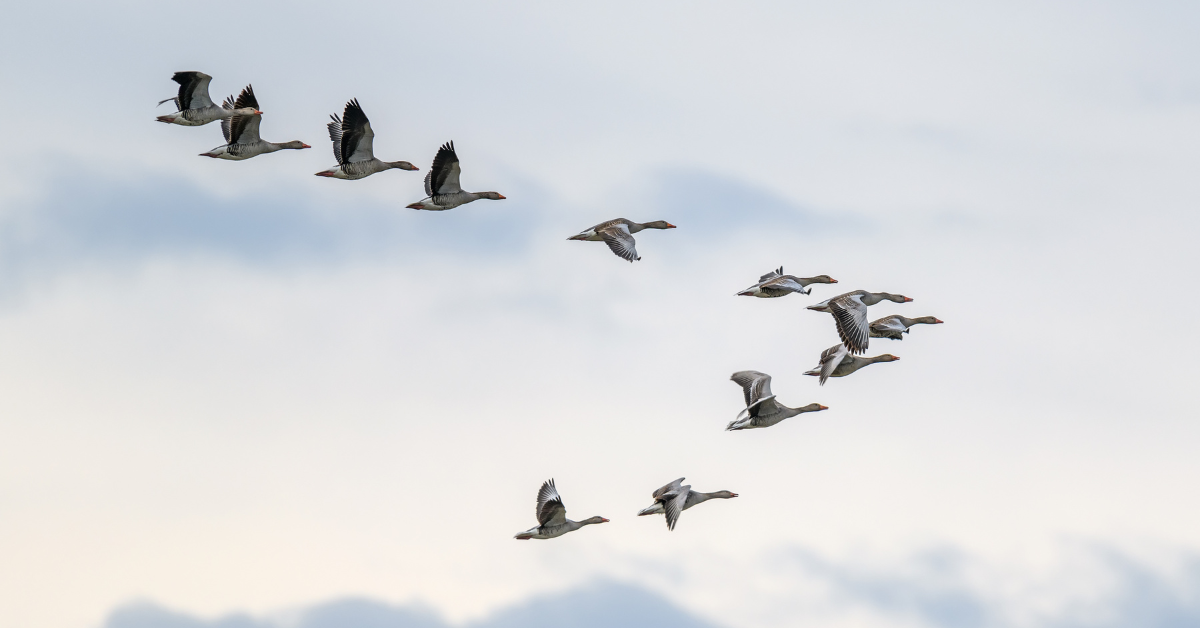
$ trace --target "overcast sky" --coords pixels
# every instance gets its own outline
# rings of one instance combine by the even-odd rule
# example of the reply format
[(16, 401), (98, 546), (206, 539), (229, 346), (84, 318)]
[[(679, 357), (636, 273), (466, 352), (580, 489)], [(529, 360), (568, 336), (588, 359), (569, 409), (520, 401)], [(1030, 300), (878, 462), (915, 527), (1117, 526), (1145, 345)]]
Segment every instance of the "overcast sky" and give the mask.
[[(837, 3), (609, 2), (588, 7), (555, 3), (254, 3), (219, 8), (130, 1), (16, 4), (0, 23), (0, 111), (7, 121), (0, 176), (0, 625), (94, 628), (129, 602), (144, 600), (192, 617), (275, 616), (347, 596), (427, 609), (440, 623), (484, 622), (526, 602), (607, 582), (669, 600), (695, 621), (719, 627), (1120, 626), (1123, 617), (1158, 617), (1161, 628), (1200, 620), (1200, 428), (1194, 394), (1200, 343), (1187, 327), (1196, 309), (1200, 186), (1200, 7), (1186, 3)], [(803, 375), (837, 339), (831, 318), (803, 307), (853, 288), (902, 293), (913, 303), (876, 305), (870, 314), (937, 315), (946, 325), (917, 327), (903, 342), (873, 340), (869, 353), (902, 356), (823, 386)], [(211, 73), (214, 100), (254, 84), (266, 139), (313, 145), (233, 163), (196, 156), (223, 143), (217, 124), (193, 129), (156, 123), (179, 69)], [(376, 155), (420, 166), (349, 182), (311, 176), (334, 164), (323, 123), (356, 96), (373, 123)], [(505, 194), (442, 213), (409, 211), (439, 144), (455, 140), (466, 188)], [(830, 406), (765, 430), (723, 432), (743, 405), (732, 371), (767, 371), (783, 404)], [(511, 536), (532, 526), (537, 485), (554, 476), (572, 518), (613, 519), (552, 541), (516, 543)], [(654, 488), (683, 475), (698, 491), (733, 490), (741, 497), (689, 510), (669, 534), (660, 518), (636, 517)], [(639, 233), (637, 264), (569, 235), (613, 217), (671, 221), (679, 229)], [(733, 296), (778, 265), (799, 276), (830, 274), (841, 283), (772, 301)]]

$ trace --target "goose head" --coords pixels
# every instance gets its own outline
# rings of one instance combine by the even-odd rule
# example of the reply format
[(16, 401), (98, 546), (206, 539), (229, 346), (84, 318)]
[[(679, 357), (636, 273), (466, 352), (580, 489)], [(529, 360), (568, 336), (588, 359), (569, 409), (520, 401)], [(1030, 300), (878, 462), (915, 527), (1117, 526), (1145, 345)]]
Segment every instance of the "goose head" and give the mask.
[(898, 361), (900, 358), (891, 354), (885, 354), (871, 358), (871, 362), (885, 362)]
[(926, 324), (941, 324), (945, 322), (932, 316), (926, 316), (914, 319), (915, 322)]
[(835, 284), (839, 282), (827, 275), (819, 275), (808, 279), (809, 283)]
[(400, 169), (410, 171), (416, 171), (420, 169), (409, 162), (405, 161), (397, 161), (395, 162), (386, 162), (389, 167), (393, 169)]
[(307, 149), (312, 147), (300, 141), (296, 140), (297, 141), (291, 141), (279, 144), (278, 146), (282, 149)]
[[(817, 403), (812, 403), (798, 409), (801, 413), (822, 411), (828, 409), (828, 407)], [(819, 374), (819, 371), (813, 374)]]
[(719, 498), (723, 499), (734, 498), (738, 497), (738, 494), (727, 490), (722, 490), (709, 494), (714, 498)]
[(497, 200), (504, 200), (506, 197), (496, 192), (482, 192), (476, 194), (478, 198), (482, 199)]
[(580, 522), (580, 523), (585, 524), (596, 524), (609, 522), (609, 519), (604, 518), (599, 516), (594, 516), (587, 519)]
[(664, 229), (671, 229), (676, 228), (676, 226), (665, 221), (660, 220), (641, 224), (643, 228)]

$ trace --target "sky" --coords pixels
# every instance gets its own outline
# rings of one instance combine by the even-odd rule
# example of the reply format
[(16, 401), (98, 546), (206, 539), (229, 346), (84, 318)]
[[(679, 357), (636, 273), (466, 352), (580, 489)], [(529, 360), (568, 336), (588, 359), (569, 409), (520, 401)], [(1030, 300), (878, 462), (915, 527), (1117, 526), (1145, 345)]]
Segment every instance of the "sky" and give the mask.
[[(379, 628), (588, 624), (603, 609), (646, 610), (643, 624), (678, 628), (1117, 627), (1173, 628), (1200, 622), (1200, 465), (1193, 385), (1200, 342), (1186, 332), (1162, 346), (1167, 323), (1194, 313), (1200, 123), (1200, 8), (1183, 2), (847, 3), (358, 3), (351, 7), (265, 2), (198, 14), (193, 4), (32, 2), (9, 8), (0, 29), (0, 108), (8, 121), (0, 171), (0, 627), (93, 628), (312, 628), (375, 621)], [(222, 142), (218, 128), (158, 124), (180, 69), (210, 73), (214, 100), (254, 84), (268, 141), (302, 140), (314, 147), (231, 162), (197, 157)], [(820, 386), (804, 374), (837, 339), (831, 319), (804, 306), (854, 288), (905, 294), (913, 303), (874, 305), (870, 315), (938, 316), (900, 342), (875, 339), (868, 353), (902, 357)], [(373, 122), (376, 155), (420, 166), (351, 182), (311, 176), (333, 164), (324, 123), (355, 97)], [(723, 432), (744, 404), (730, 373), (748, 368), (770, 373), (780, 402), (830, 406), (763, 431)], [(465, 189), (506, 195), (439, 213), (409, 211), (439, 144), (455, 140)], [(515, 543), (511, 535), (531, 527), (537, 486), (553, 476), (574, 520), (598, 514), (613, 521), (549, 541)], [(658, 517), (636, 517), (654, 489), (682, 475), (697, 490), (740, 494), (687, 511), (671, 533)], [(637, 235), (640, 262), (626, 264), (601, 245), (565, 238), (614, 217), (679, 225)], [(840, 283), (776, 300), (733, 296), (778, 265), (800, 276), (830, 274)]]

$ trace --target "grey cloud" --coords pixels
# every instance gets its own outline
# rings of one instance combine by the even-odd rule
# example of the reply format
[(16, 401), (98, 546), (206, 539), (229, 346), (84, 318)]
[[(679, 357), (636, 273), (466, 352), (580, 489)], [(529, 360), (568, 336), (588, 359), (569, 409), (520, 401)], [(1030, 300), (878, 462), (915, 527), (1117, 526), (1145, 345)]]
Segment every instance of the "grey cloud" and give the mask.
[[(600, 582), (587, 587), (566, 592), (535, 597), (514, 607), (499, 610), (488, 618), (468, 624), (466, 628), (610, 628), (614, 626), (657, 628), (718, 628), (715, 624), (699, 619), (656, 594), (635, 586), (613, 582)], [(296, 623), (288, 622), (288, 628), (451, 628), (448, 624), (425, 609), (413, 606), (397, 607), (367, 600), (351, 599), (319, 605), (303, 612)], [(104, 628), (283, 628), (282, 624), (266, 619), (256, 619), (240, 614), (213, 620), (203, 620), (173, 612), (149, 603), (138, 603), (114, 611), (104, 624)]]
[[(886, 571), (836, 564), (805, 549), (795, 549), (786, 558), (806, 573), (830, 585), (843, 603), (869, 607), (888, 616), (907, 616), (933, 628), (997, 628), (1013, 625), (1012, 610), (1008, 604), (970, 586), (969, 572), (982, 565), (955, 549), (942, 547), (917, 555), (906, 561), (902, 571)], [(1126, 555), (1110, 549), (1094, 548), (1090, 554), (1096, 567), (1112, 579), (1104, 595), (1082, 602), (1067, 603), (1058, 613), (1040, 617), (1032, 624), (1040, 628), (1188, 628), (1200, 625), (1200, 557), (1185, 557), (1181, 577), (1169, 577)]]

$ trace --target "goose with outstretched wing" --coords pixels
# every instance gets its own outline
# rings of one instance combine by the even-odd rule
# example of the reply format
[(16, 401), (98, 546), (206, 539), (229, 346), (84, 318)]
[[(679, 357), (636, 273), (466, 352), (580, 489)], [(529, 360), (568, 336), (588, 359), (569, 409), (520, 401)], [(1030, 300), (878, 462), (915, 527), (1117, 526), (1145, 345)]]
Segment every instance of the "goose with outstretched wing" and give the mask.
[(209, 93), (209, 85), (212, 77), (204, 73), (196, 71), (183, 71), (174, 73), (172, 80), (180, 85), (177, 96), (159, 101), (159, 105), (169, 102), (174, 102), (177, 108), (177, 112), (157, 117), (157, 121), (185, 126), (201, 126), (217, 120), (227, 120), (235, 115), (248, 115), (261, 114), (256, 105), (235, 109), (216, 105), (211, 99)]
[(257, 112), (246, 116), (238, 113), (221, 122), (223, 134), (227, 143), (200, 155), (215, 158), (238, 161), (285, 149), (306, 149), (311, 147), (303, 142), (297, 141), (275, 143), (262, 140), (259, 134), (259, 129), (262, 117), (252, 86), (248, 85), (239, 95), (236, 101), (226, 100), (222, 107), (236, 111), (251, 108)]
[(580, 521), (573, 521), (566, 518), (566, 509), (552, 479), (543, 483), (539, 490), (536, 505), (536, 516), (538, 525), (513, 537), (519, 540), (540, 539), (551, 539), (576, 530), (584, 526), (608, 522), (610, 520), (597, 516)]
[(373, 156), (373, 141), (374, 135), (370, 122), (356, 99), (347, 102), (342, 116), (331, 115), (332, 122), (327, 124), (335, 158), (338, 165), (317, 173), (316, 176), (320, 176), (350, 180), (361, 179), (376, 173), (391, 169), (414, 171), (419, 169), (408, 161), (385, 162)]
[(452, 140), (441, 147), (435, 157), (431, 168), (424, 179), (426, 198), (421, 201), (407, 205), (409, 209), (436, 211), (445, 211), (479, 199), (500, 200), (507, 198), (496, 192), (467, 192), (462, 189), (459, 181), (461, 172), (460, 163)]
[(826, 406), (815, 403), (798, 408), (791, 408), (778, 403), (771, 391), (771, 376), (761, 372), (749, 370), (734, 373), (730, 379), (743, 388), (746, 406), (733, 421), (726, 426), (727, 431), (771, 427), (786, 419), (803, 413), (827, 410)]

